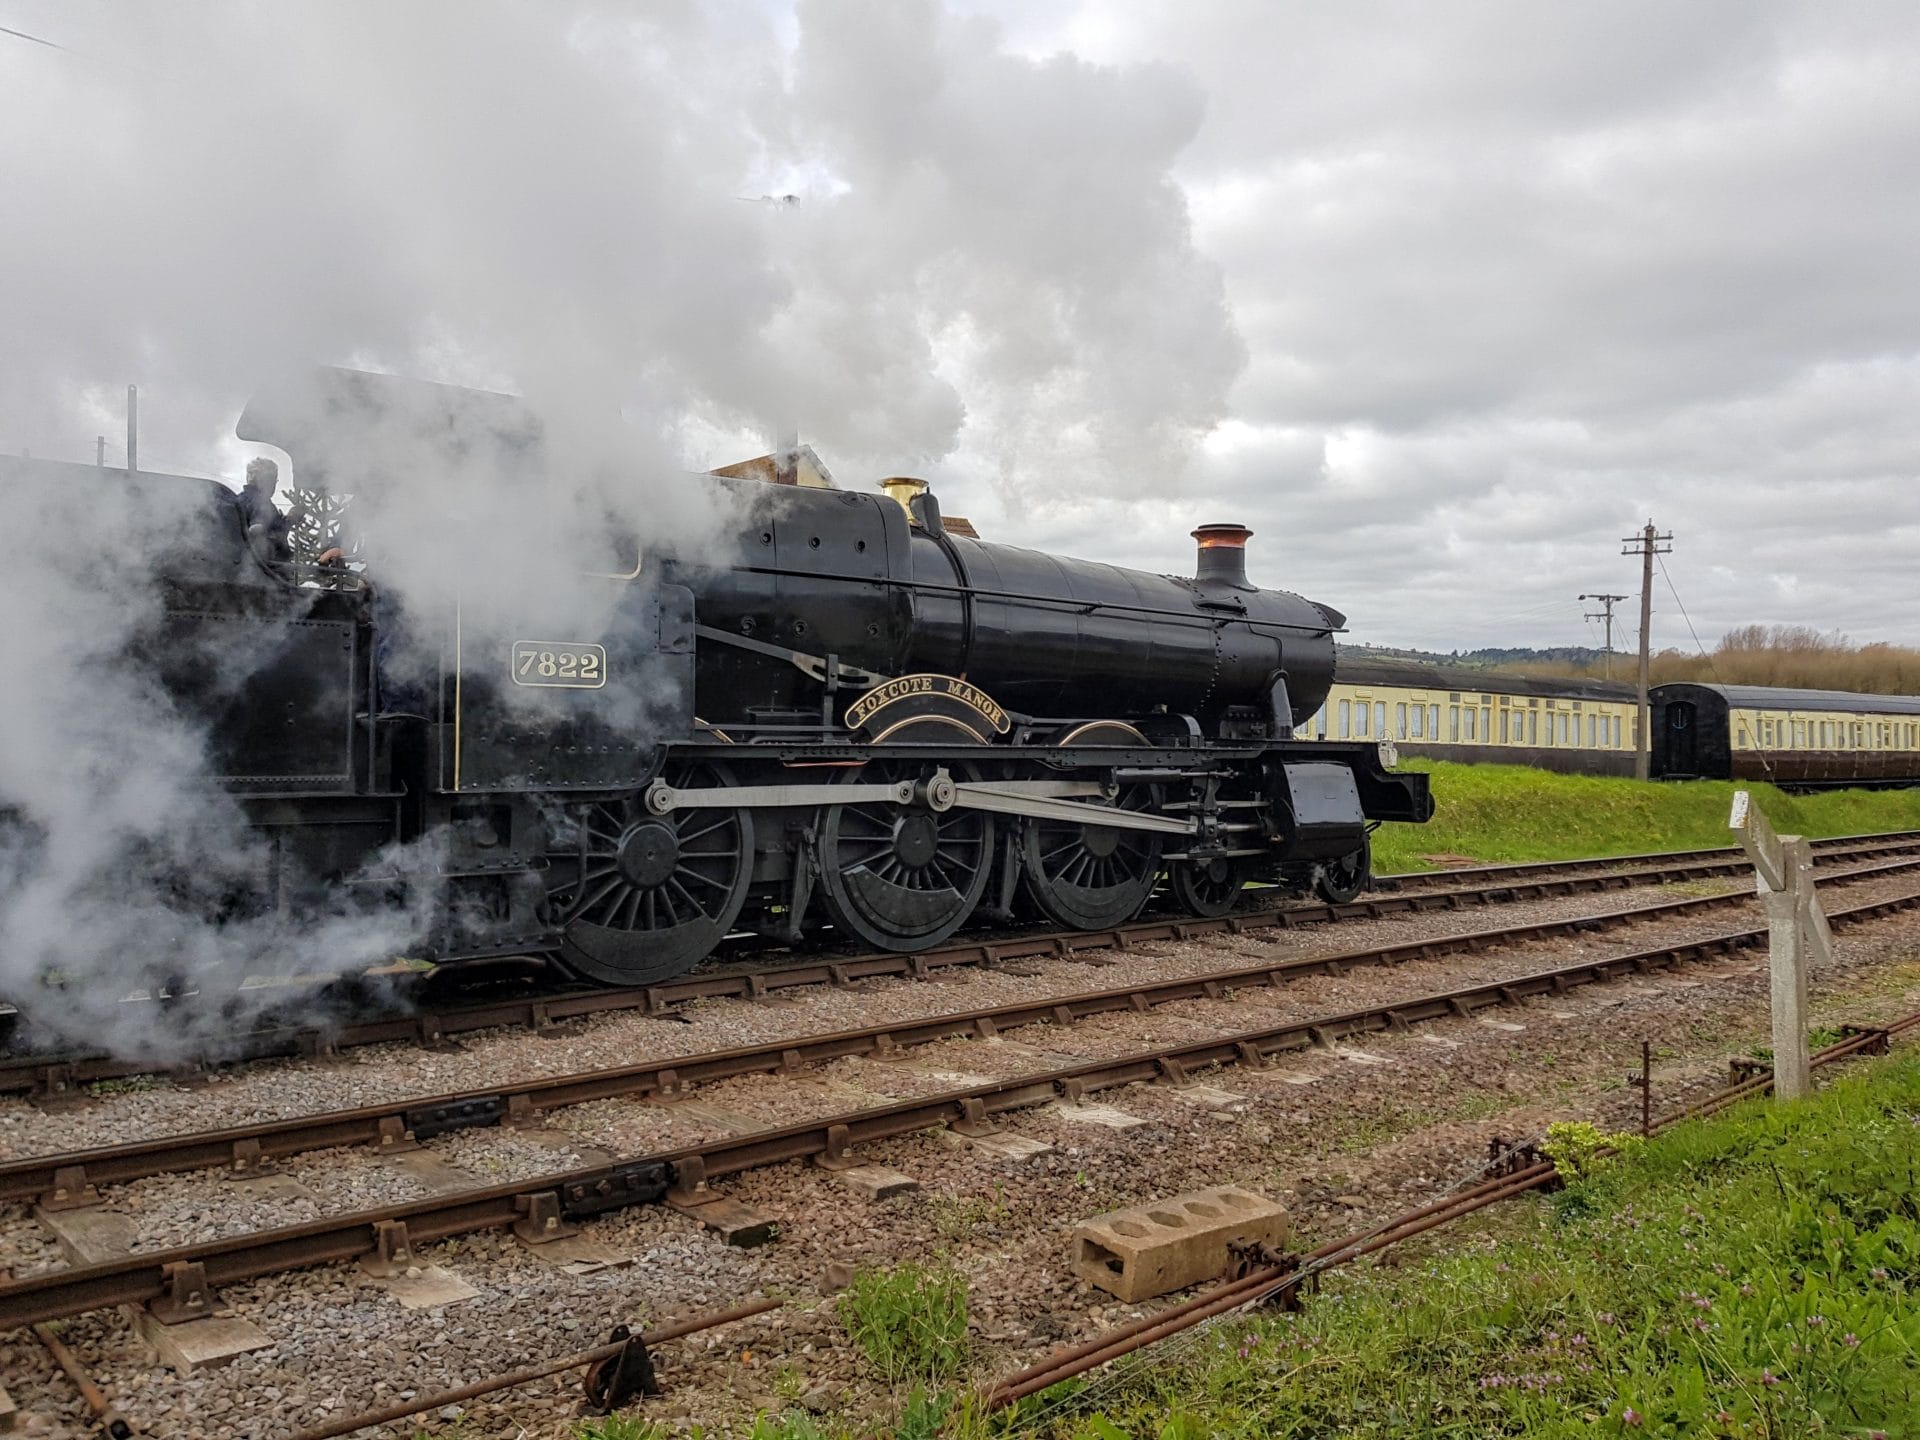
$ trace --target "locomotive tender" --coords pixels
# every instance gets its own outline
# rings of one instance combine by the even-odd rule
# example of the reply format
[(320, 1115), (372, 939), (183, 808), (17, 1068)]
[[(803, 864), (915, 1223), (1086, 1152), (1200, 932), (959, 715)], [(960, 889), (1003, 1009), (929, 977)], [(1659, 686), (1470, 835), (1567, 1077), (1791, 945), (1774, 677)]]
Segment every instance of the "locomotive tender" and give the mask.
[[(366, 575), (273, 565), (242, 530), (230, 492), (213, 482), (142, 474), (130, 482), (194, 495), (196, 541), (155, 547), (165, 623), (137, 647), (209, 737), (215, 783), (242, 807), (261, 844), (252, 905), (298, 912), (344, 890), (433, 884), (433, 922), (408, 951), (444, 964), (505, 955), (550, 957), (601, 983), (646, 983), (684, 972), (737, 929), (799, 942), (826, 929), (866, 946), (909, 952), (936, 945), (966, 923), (1035, 919), (1088, 930), (1128, 921), (1156, 894), (1188, 913), (1223, 914), (1255, 880), (1350, 898), (1368, 882), (1368, 832), (1381, 821), (1424, 822), (1433, 811), (1424, 776), (1390, 774), (1380, 745), (1294, 739), (1332, 684), (1338, 611), (1248, 583), (1241, 526), (1203, 525), (1193, 577), (1155, 575), (952, 535), (920, 481), (866, 494), (709, 477), (738, 523), (732, 545), (694, 557), (645, 546), (630, 575), (580, 576), (608, 618), (597, 633), (577, 633), (533, 599), (507, 629), (476, 626), (471, 614), (406, 612), (410, 654), (438, 657), (404, 676), (393, 669), (395, 610), (375, 564)], [(284, 405), (255, 398), (238, 433), (285, 447), (300, 470), (326, 471), (327, 426), (351, 424), (336, 403), (321, 422), (285, 424)], [(476, 393), (332, 371), (339, 392), (381, 406)], [(0, 483), (129, 483), (122, 472), (17, 461)], [(383, 872), (387, 846), (426, 838), (437, 847), (430, 881)]]

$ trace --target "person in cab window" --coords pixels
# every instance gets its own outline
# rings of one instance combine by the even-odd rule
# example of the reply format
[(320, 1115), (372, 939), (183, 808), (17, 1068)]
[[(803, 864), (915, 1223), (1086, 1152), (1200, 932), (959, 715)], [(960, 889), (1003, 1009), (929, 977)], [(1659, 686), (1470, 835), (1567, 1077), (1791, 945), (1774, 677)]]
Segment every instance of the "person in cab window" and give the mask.
[(273, 502), (278, 482), (278, 466), (273, 460), (257, 456), (247, 464), (245, 483), (239, 495), (239, 504), (246, 536), (261, 560), (273, 564), (288, 564), (293, 557), (289, 536), (290, 520)]

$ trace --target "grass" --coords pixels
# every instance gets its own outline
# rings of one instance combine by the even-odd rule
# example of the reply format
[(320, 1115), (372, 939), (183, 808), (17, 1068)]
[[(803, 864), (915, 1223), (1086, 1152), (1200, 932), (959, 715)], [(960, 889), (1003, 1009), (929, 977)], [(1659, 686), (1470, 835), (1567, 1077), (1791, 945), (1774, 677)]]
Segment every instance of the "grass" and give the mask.
[(1777, 831), (1821, 837), (1920, 828), (1920, 791), (1844, 791), (1791, 796), (1768, 785), (1731, 782), (1644, 783), (1625, 778), (1565, 775), (1519, 766), (1473, 765), (1408, 758), (1399, 769), (1429, 772), (1436, 802), (1436, 817), (1424, 826), (1385, 824), (1374, 835), (1374, 869), (1381, 872), (1432, 868), (1422, 854), (1460, 854), (1488, 863), (1567, 859), (1713, 847), (1734, 843), (1727, 822), (1734, 790), (1748, 789)]
[(891, 1385), (911, 1384), (937, 1386), (957, 1376), (965, 1367), (969, 1353), (967, 1287), (964, 1278), (952, 1268), (907, 1263), (887, 1269), (867, 1268), (857, 1272), (837, 1303), (837, 1313), (844, 1329), (882, 1379)]
[(1811, 1100), (1788, 1106), (1757, 1105), (1673, 1131), (1610, 1161), (1596, 1158), (1599, 1135), (1562, 1136), (1574, 1180), (1556, 1196), (1500, 1212), (1504, 1240), (1450, 1234), (1424, 1263), (1338, 1272), (1304, 1311), (1218, 1328), (1134, 1371), (1122, 1389), (1109, 1380), (1012, 1429), (1052, 1440), (1132, 1440), (1136, 1437), (1539, 1437), (1550, 1440), (1595, 1436), (1779, 1437), (1920, 1435), (1920, 1070), (1920, 1057), (1862, 1063)]

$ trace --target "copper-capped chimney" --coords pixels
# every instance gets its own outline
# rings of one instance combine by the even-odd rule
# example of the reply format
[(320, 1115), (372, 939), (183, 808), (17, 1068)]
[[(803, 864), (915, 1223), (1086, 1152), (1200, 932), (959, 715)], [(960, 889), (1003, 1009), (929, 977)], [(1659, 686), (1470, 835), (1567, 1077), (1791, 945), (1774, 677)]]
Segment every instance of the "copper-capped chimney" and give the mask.
[(1243, 588), (1252, 588), (1247, 576), (1245, 560), (1245, 547), (1253, 532), (1244, 526), (1230, 523), (1205, 524), (1191, 532), (1198, 545), (1195, 579), (1200, 584), (1220, 584)]

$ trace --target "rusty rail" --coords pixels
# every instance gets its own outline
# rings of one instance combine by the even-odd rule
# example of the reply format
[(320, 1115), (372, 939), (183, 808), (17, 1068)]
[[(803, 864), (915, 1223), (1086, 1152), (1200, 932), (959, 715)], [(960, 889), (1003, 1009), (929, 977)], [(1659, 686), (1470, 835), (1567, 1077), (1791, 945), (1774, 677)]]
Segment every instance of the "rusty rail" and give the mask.
[[(62, 1207), (86, 1202), (91, 1187), (204, 1168), (244, 1175), (293, 1155), (348, 1145), (394, 1151), (422, 1138), (458, 1129), (537, 1123), (542, 1113), (609, 1098), (675, 1095), (694, 1085), (750, 1074), (782, 1072), (850, 1056), (886, 1056), (906, 1048), (958, 1037), (984, 1036), (1036, 1024), (1068, 1024), (1100, 1014), (1144, 1010), (1180, 1000), (1217, 999), (1236, 989), (1287, 984), (1304, 975), (1344, 973), (1350, 966), (1398, 964), (1552, 936), (1595, 931), (1745, 903), (1752, 897), (1738, 891), (1610, 912), (1283, 960), (1131, 985), (601, 1070), (553, 1076), (230, 1128), (0, 1162), (0, 1200), (36, 1200)], [(1835, 883), (1920, 865), (1911, 859), (1831, 877)]]
[[(298, 1433), (293, 1440), (332, 1440), (449, 1405), (461, 1404), (486, 1395), (532, 1383), (537, 1380), (617, 1358), (627, 1346), (626, 1340), (614, 1342), (509, 1372), (459, 1388), (431, 1394), (374, 1411), (365, 1412)], [(763, 1299), (640, 1333), (636, 1338), (648, 1347), (778, 1309), (781, 1301)]]
[[(1337, 1014), (1298, 1020), (1069, 1066), (769, 1130), (724, 1137), (681, 1149), (183, 1247), (128, 1255), (94, 1265), (47, 1272), (0, 1284), (0, 1330), (119, 1304), (141, 1304), (185, 1287), (215, 1286), (373, 1253), (396, 1221), (414, 1246), (478, 1231), (509, 1228), (541, 1214), (572, 1218), (674, 1198), (693, 1201), (709, 1179), (818, 1155), (837, 1157), (853, 1146), (961, 1122), (980, 1124), (995, 1115), (1142, 1081), (1184, 1082), (1193, 1068), (1258, 1063), (1276, 1054), (1329, 1044), (1345, 1036), (1395, 1029), (1525, 1000), (1757, 944), (1767, 932), (1757, 927)], [(1920, 891), (1829, 913), (1836, 925), (1920, 905)]]
[[(327, 1023), (268, 1026), (230, 1036), (189, 1063), (187, 1068), (316, 1054), (382, 1043), (438, 1044), (460, 1034), (499, 1028), (523, 1028), (550, 1034), (591, 1015), (631, 1011), (660, 1015), (692, 999), (758, 998), (783, 990), (890, 977), (923, 978), (941, 969), (1043, 958), (1078, 958), (1134, 945), (1272, 928), (1288, 928), (1622, 888), (1673, 880), (1738, 874), (1749, 865), (1737, 847), (1653, 856), (1522, 864), (1380, 877), (1403, 888), (1404, 893), (1377, 893), (1344, 905), (1314, 904), (1252, 909), (1221, 917), (1150, 918), (1100, 932), (1057, 930), (981, 936), (916, 954), (885, 952), (841, 955), (756, 969), (721, 969), (648, 986), (562, 990), (412, 1007), (405, 1013)], [(91, 1082), (155, 1073), (162, 1066), (151, 1057), (46, 1050), (0, 1056), (0, 1093), (68, 1094)], [(1920, 831), (1816, 841), (1819, 856), (1828, 860), (1920, 849)], [(1454, 882), (1480, 876), (1484, 884), (1428, 890), (1428, 882)]]

